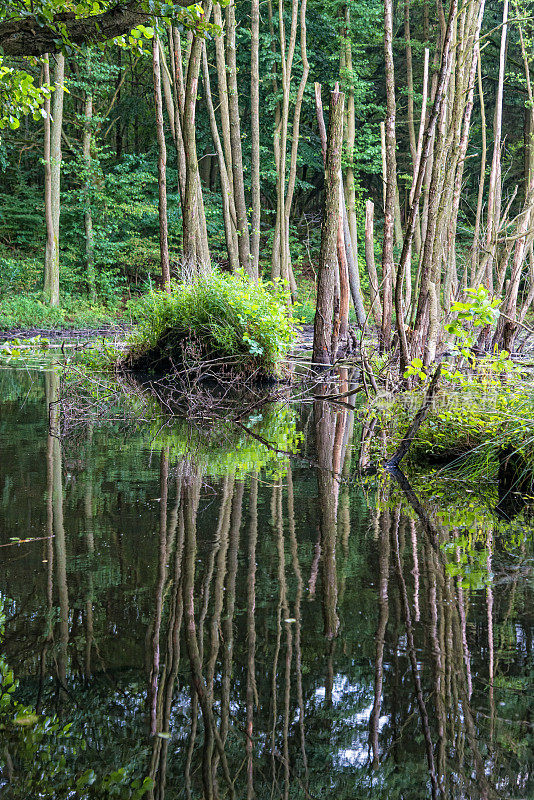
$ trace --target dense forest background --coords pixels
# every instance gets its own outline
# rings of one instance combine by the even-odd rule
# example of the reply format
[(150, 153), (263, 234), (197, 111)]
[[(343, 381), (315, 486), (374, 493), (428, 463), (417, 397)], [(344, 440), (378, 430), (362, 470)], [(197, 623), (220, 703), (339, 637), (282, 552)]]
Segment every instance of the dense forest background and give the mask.
[[(386, 173), (386, 66), (384, 55), (384, 4), (378, 0), (358, 0), (348, 3), (295, 0), (278, 3), (253, 1), (203, 9), (182, 10), (182, 21), (158, 22), (97, 46), (67, 47), (66, 54), (30, 59), (4, 56), (4, 65), (30, 73), (36, 84), (65, 85), (65, 94), (55, 90), (36, 120), (27, 114), (3, 130), (0, 147), (0, 293), (4, 322), (29, 320), (42, 299), (63, 309), (53, 319), (95, 318), (161, 281), (160, 218), (162, 175), (166, 177), (167, 234), (171, 274), (191, 254), (229, 268), (241, 267), (288, 280), (306, 318), (313, 310), (324, 188), (324, 170), (313, 83), (322, 84), (324, 99), (338, 81), (345, 97), (342, 165), (349, 221), (365, 301), (369, 302), (369, 254), (363, 245), (367, 201), (373, 201), (375, 222), (373, 245), (380, 285)], [(522, 211), (529, 176), (531, 112), (525, 62), (533, 57), (528, 9), (501, 1), (486, 1), (481, 24), (478, 70), (455, 229), (455, 258), (473, 247), (473, 236), (483, 239), (484, 215), (492, 182), (492, 152), (499, 149), (500, 211), (506, 223)], [(440, 0), (406, 0), (392, 6), (396, 126), (395, 253), (399, 256), (408, 215), (424, 93), (429, 114), (445, 35), (447, 9)], [(46, 256), (46, 212), (56, 216), (58, 255)], [(58, 262), (60, 293), (47, 291), (46, 260)], [(201, 188), (187, 189), (185, 178), (197, 169)], [(163, 135), (158, 138), (158, 99), (154, 84), (159, 82)], [(186, 241), (187, 214), (192, 214), (193, 243)], [(508, 23), (502, 72), (503, 8)], [(482, 4), (465, 3), (472, 18)], [(50, 210), (44, 202), (48, 169)], [(462, 279), (461, 262), (451, 286)]]

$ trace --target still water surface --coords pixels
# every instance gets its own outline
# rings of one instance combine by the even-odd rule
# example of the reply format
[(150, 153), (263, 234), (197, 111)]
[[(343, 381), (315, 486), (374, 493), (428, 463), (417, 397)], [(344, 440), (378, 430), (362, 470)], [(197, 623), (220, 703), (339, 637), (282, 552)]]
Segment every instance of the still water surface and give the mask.
[[(290, 417), (275, 409), (269, 434), (281, 451), (276, 418), (300, 432), (299, 453), (293, 457), (251, 443), (241, 429), (236, 441), (218, 437), (208, 447), (182, 428), (162, 436), (152, 423), (81, 425), (63, 441), (48, 432), (48, 403), (57, 391), (58, 377), (53, 371), (2, 369), (0, 373), (0, 588), (6, 620), (2, 654), (20, 682), (16, 695), (43, 715), (56, 716), (86, 741), (85, 749), (66, 748), (64, 771), (73, 786), (87, 768), (102, 776), (124, 766), (128, 779), (152, 777), (154, 798), (363, 798), (417, 800), (427, 798), (534, 798), (533, 694), (532, 525), (525, 510), (509, 525), (499, 524), (491, 511), (458, 520), (448, 502), (435, 500), (432, 527), (423, 524), (396, 484), (362, 485), (357, 478), (360, 426), (350, 410), (318, 401), (292, 406)], [(64, 797), (36, 766), (51, 737), (31, 751), (33, 773), (19, 753), (1, 755), (0, 797)]]

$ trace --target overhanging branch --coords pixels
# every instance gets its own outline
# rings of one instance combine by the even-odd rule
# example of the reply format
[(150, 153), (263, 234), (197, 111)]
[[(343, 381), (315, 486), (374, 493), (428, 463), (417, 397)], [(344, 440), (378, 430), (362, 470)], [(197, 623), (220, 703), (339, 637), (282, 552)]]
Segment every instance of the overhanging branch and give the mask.
[[(99, 43), (125, 34), (138, 25), (150, 21), (150, 16), (138, 1), (125, 4), (119, 4), (101, 14), (78, 19), (65, 15), (56, 19), (64, 28), (68, 42), (77, 45)], [(62, 44), (62, 38), (59, 27), (38, 24), (35, 19), (11, 19), (0, 24), (0, 46), (6, 56), (39, 56), (60, 51)], [(176, 0), (176, 4), (185, 7), (192, 5), (191, 0)]]

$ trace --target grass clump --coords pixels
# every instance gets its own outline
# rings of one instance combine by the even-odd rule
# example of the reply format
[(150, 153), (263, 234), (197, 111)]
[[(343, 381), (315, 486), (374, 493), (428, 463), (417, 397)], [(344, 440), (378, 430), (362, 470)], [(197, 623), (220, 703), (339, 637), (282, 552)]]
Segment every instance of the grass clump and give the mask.
[(243, 273), (228, 274), (215, 271), (173, 286), (171, 293), (155, 292), (141, 299), (135, 313), (140, 322), (130, 338), (128, 353), (122, 365), (137, 370), (161, 373), (176, 370), (195, 362), (212, 362), (215, 371), (247, 376), (280, 377), (282, 373), (282, 362), (298, 335), (298, 329), (291, 315), (288, 293), (281, 285), (264, 282), (254, 283)]

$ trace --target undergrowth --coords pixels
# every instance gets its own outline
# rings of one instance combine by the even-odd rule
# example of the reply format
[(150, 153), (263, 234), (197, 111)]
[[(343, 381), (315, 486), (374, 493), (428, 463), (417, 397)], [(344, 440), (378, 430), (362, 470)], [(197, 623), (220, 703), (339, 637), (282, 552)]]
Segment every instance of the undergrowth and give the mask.
[(118, 305), (91, 304), (85, 297), (65, 295), (62, 299), (60, 308), (53, 308), (42, 301), (42, 292), (20, 296), (0, 298), (0, 330), (6, 330), (25, 328), (67, 329), (94, 327), (115, 322), (119, 318), (120, 309)]
[(184, 360), (184, 348), (189, 347), (188, 356), (202, 360), (219, 360), (220, 365), (231, 366), (233, 372), (248, 375), (259, 373), (265, 376), (280, 376), (283, 361), (299, 332), (290, 310), (288, 294), (283, 285), (264, 282), (253, 283), (243, 273), (227, 274), (215, 271), (189, 282), (174, 284), (171, 293), (155, 292), (140, 299), (135, 309), (135, 316), (141, 321), (130, 337), (128, 354), (124, 365), (158, 371), (164, 363), (177, 365)]

